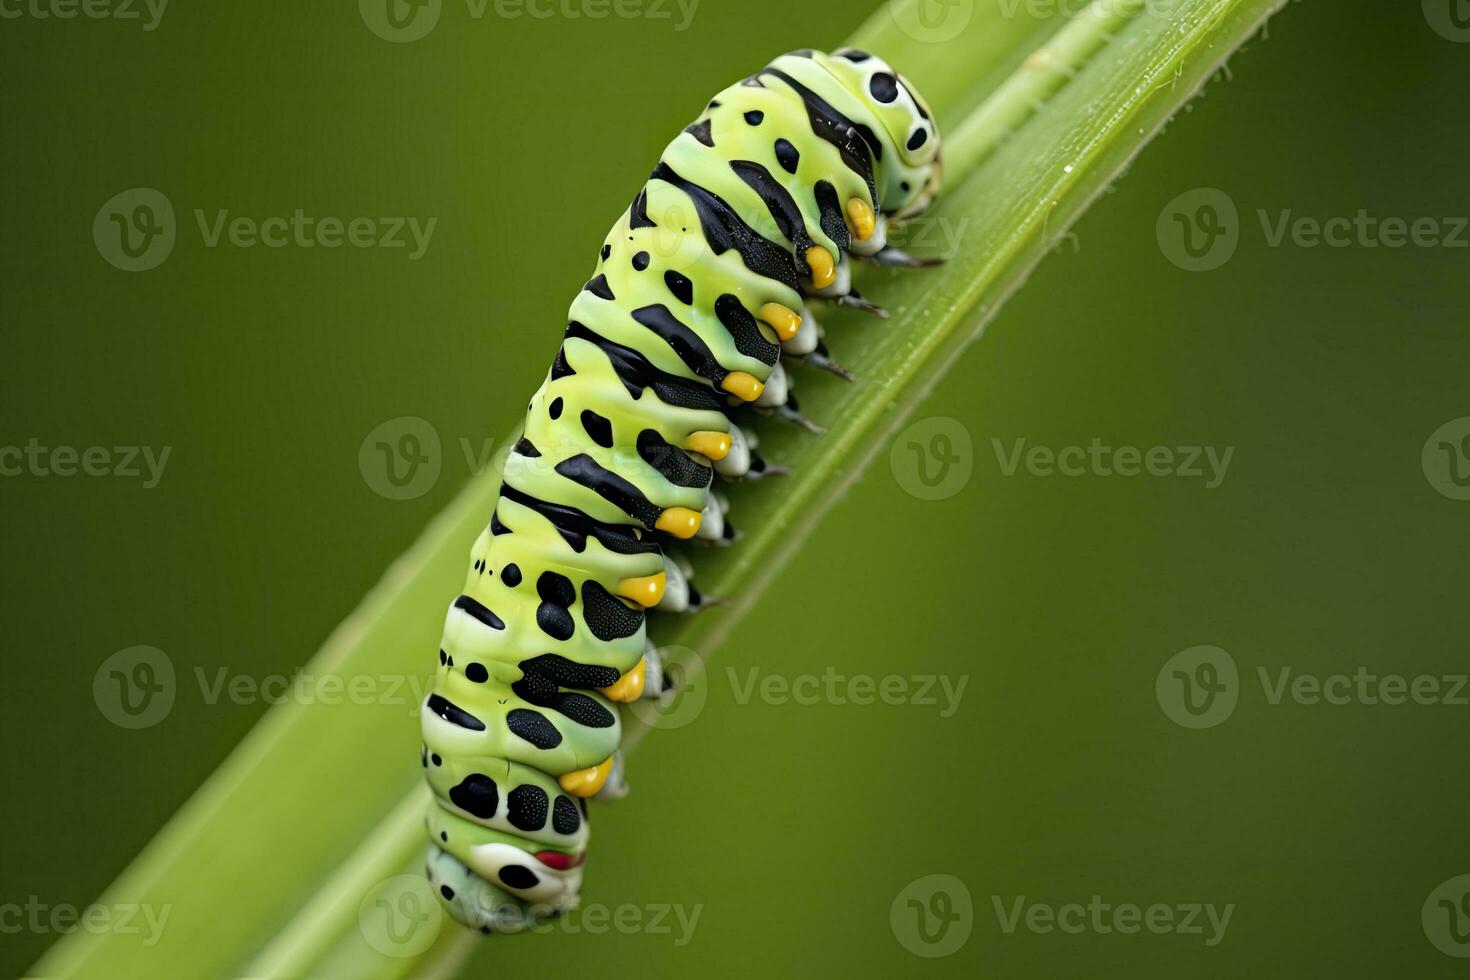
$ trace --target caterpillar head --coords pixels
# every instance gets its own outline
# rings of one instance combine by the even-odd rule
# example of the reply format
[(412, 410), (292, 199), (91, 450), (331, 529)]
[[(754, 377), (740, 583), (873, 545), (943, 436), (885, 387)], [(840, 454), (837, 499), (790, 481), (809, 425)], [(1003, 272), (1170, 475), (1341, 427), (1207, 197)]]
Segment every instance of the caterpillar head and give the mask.
[(895, 165), (882, 167), (886, 178), (880, 190), (884, 212), (901, 217), (917, 213), (930, 202), (939, 189), (942, 171), (938, 127), (929, 108), (911, 84), (878, 56), (855, 48), (840, 48), (827, 59), (827, 67), (848, 89), (860, 97), (881, 123), (887, 143), (895, 149), (898, 157)]

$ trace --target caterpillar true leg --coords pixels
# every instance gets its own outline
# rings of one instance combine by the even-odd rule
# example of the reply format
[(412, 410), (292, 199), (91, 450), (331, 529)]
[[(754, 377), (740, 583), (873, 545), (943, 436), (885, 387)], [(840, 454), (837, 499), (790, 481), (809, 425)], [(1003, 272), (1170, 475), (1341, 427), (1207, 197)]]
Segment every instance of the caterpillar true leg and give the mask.
[(592, 275), (575, 297), (553, 366), (529, 405), (523, 432), (507, 460), (500, 500), (472, 551), (471, 571), (446, 615), (434, 690), (422, 706), (423, 764), (433, 796), (427, 874), (453, 917), (481, 930), (512, 932), (577, 905), (587, 850), (587, 797), (616, 798), (624, 793), (620, 705), (667, 693), (670, 673), (646, 637), (650, 612), (688, 612), (713, 603), (690, 582), (691, 568), (664, 554), (671, 540), (729, 544), (739, 538), (714, 479), (758, 479), (784, 471), (761, 458), (747, 408), (820, 431), (799, 409), (781, 354), (850, 378), (830, 356), (812, 308), (817, 299), (887, 315), (851, 288), (853, 257), (885, 264), (924, 265), (887, 244), (890, 221), (922, 209), (938, 190), (940, 170), (937, 130), (928, 110), (904, 80), (876, 56), (846, 48), (833, 54), (794, 51), (718, 94), (672, 143), (602, 245)]

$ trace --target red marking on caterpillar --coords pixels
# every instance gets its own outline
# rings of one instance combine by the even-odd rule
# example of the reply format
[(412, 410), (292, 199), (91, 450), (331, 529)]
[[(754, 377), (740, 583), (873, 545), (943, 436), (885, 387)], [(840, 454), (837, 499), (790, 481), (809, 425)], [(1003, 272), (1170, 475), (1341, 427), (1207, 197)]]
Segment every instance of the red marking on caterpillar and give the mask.
[(577, 855), (570, 855), (563, 852), (547, 850), (534, 853), (534, 857), (546, 866), (556, 870), (565, 871), (579, 866), (585, 861), (585, 852)]

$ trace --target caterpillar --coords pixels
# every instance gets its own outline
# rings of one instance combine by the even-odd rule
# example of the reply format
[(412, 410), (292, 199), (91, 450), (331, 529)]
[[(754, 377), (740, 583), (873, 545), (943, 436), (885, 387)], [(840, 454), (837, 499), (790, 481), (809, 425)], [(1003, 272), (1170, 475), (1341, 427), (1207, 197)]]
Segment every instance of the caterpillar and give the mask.
[(939, 191), (941, 160), (936, 122), (916, 91), (882, 59), (849, 47), (831, 53), (792, 51), (718, 94), (672, 142), (601, 246), (593, 274), (572, 302), (562, 341), (505, 464), (499, 500), (473, 547), (466, 583), (447, 611), (434, 686), (422, 707), (422, 763), (434, 798), (428, 816), (428, 879), (454, 919), (487, 933), (517, 931), (577, 906), (588, 837), (587, 797), (623, 795), (619, 704), (666, 694), (666, 667), (646, 638), (647, 611), (686, 612), (710, 603), (692, 584), (688, 565), (664, 552), (676, 540), (728, 543), (737, 537), (714, 479), (760, 478), (780, 472), (761, 458), (742, 407), (814, 427), (799, 411), (780, 355), (847, 376), (831, 357), (807, 300), (816, 298), (887, 315), (852, 288), (850, 256), (901, 267), (931, 264), (888, 244), (888, 225), (921, 212)]

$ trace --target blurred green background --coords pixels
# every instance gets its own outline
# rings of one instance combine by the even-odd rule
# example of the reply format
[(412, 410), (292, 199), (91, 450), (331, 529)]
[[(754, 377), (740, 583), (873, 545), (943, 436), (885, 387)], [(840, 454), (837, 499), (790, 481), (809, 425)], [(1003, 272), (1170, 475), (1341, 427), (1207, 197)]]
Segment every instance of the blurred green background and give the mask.
[[(650, 736), (631, 759), (632, 797), (599, 809), (589, 898), (700, 909), (693, 934), (568, 935), (484, 943), (465, 975), (569, 969), (647, 975), (796, 973), (1034, 976), (1452, 976), (1466, 967), (1431, 944), (1420, 909), (1439, 883), (1468, 871), (1465, 704), (1275, 704), (1258, 673), (1452, 675), (1467, 671), (1470, 503), (1437, 492), (1420, 459), (1431, 432), (1470, 413), (1470, 289), (1463, 112), (1470, 48), (1435, 30), (1417, 3), (1319, 2), (1290, 5), (1168, 129), (961, 359), (916, 416), (954, 418), (973, 442), (972, 478), (946, 500), (919, 500), (882, 461), (848, 493), (710, 665), (708, 705), (691, 726)], [(162, 477), (3, 476), (4, 742), (0, 904), (85, 904), (97, 896), (268, 708), (259, 698), (208, 700), (194, 672), (261, 679), (294, 671), (471, 475), (473, 456), (511, 424), (554, 351), (565, 307), (604, 233), (670, 136), (715, 91), (783, 49), (835, 45), (867, 16), (866, 6), (707, 1), (656, 18), (474, 17), (450, 2), (432, 34), (413, 44), (386, 44), (348, 4), (169, 5), (159, 20), (9, 18), (0, 23), (0, 105), (5, 133), (2, 446), (171, 447)], [(427, 249), (207, 247), (193, 217), (292, 215), (437, 218)], [(1108, 445), (1234, 448), (1225, 478), (1007, 475), (994, 444), (1061, 447)], [(1203, 935), (1007, 930), (1013, 908), (1092, 901), (1233, 908), (1220, 942)], [(168, 652), (181, 682), (167, 720), (136, 732), (113, 726), (93, 702), (92, 675), (111, 653), (142, 643)], [(165, 194), (179, 217), (174, 251), (149, 272), (120, 272), (93, 246), (92, 219), (114, 194), (141, 185)], [(940, 704), (809, 704), (744, 696), (752, 676), (786, 684), (831, 670), (850, 678), (935, 675), (964, 690), (952, 714)], [(403, 415), (427, 419), (443, 444), (440, 477), (420, 497), (388, 500), (359, 469), (359, 447), (377, 425)], [(1204, 643), (1225, 649), (1240, 673), (1234, 713), (1202, 731), (1175, 724), (1155, 688), (1171, 656)], [(1271, 244), (1281, 214), (1323, 220), (1430, 217), (1459, 247)], [(1199, 187), (1222, 190), (1237, 210), (1234, 255), (1209, 272), (1180, 269), (1170, 202)], [(916, 957), (909, 884), (934, 873), (956, 876), (970, 893), (973, 922), (951, 923), (952, 956)], [(0, 916), (0, 974), (22, 973), (55, 938)]]

